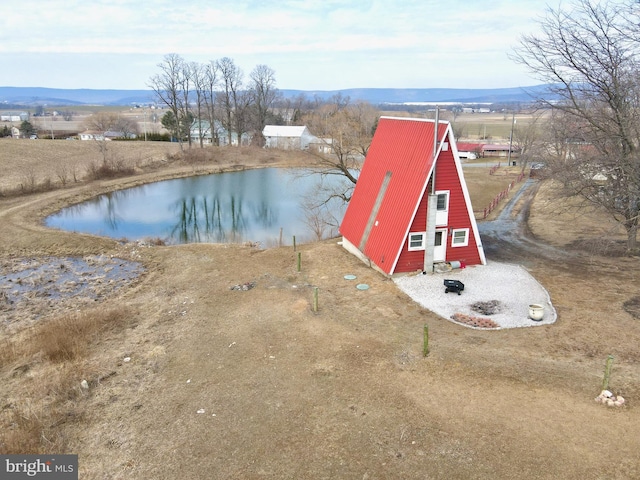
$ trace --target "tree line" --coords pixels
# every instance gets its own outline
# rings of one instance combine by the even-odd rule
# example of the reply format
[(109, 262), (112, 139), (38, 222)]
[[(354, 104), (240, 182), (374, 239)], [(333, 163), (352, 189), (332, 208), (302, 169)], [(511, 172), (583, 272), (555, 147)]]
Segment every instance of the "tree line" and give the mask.
[(168, 54), (158, 66), (161, 71), (152, 77), (149, 85), (153, 90), (159, 103), (167, 107), (168, 111), (162, 118), (162, 124), (182, 144), (186, 140), (190, 148), (194, 139), (202, 148), (208, 135), (215, 145), (241, 145), (246, 135), (254, 145), (263, 146), (265, 141), (262, 135), (265, 125), (306, 125), (323, 146), (319, 149), (311, 151), (322, 164), (322, 175), (335, 174), (347, 177), (349, 184), (344, 190), (330, 194), (348, 200), (357, 178), (357, 173), (371, 141), (380, 112), (366, 101), (352, 102), (350, 98), (339, 93), (325, 100), (318, 97), (309, 98), (302, 93), (294, 98), (284, 98), (276, 87), (275, 71), (266, 65), (257, 65), (250, 73), (247, 80), (242, 71), (231, 58), (226, 57), (205, 63), (189, 62), (177, 54)]
[[(242, 144), (242, 140), (248, 132), (253, 132), (258, 144), (265, 125), (274, 118), (273, 105), (280, 96), (276, 87), (275, 71), (265, 65), (258, 65), (251, 71), (247, 81), (242, 69), (238, 67), (232, 59), (227, 57), (205, 63), (191, 62), (176, 54), (167, 54), (158, 66), (160, 72), (151, 77), (149, 85), (160, 103), (167, 107), (168, 111), (163, 118), (162, 123), (171, 132), (181, 145), (185, 137), (190, 147), (192, 143), (192, 128), (196, 130), (198, 141), (202, 147), (206, 137), (210, 135), (213, 144)], [(227, 138), (220, 138), (221, 134)]]

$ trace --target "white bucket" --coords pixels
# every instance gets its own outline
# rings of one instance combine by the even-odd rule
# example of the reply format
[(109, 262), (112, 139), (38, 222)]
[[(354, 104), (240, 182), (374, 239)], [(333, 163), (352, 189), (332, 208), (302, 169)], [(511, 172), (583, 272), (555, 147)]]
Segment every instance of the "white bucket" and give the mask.
[(532, 320), (536, 321), (540, 321), (543, 319), (544, 315), (544, 306), (543, 306), (539, 304), (530, 304), (529, 307), (529, 316)]

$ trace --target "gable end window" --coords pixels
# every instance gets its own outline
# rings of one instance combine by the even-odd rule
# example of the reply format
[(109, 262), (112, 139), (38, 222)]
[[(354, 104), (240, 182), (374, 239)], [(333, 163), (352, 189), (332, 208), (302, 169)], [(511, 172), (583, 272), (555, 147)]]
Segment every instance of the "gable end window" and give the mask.
[(469, 228), (465, 229), (456, 229), (452, 230), (452, 247), (462, 247), (468, 245), (469, 238)]
[(444, 191), (442, 192), (437, 192), (437, 210), (440, 211), (447, 211), (448, 209), (448, 199), (449, 193), (448, 191)]
[(425, 233), (410, 233), (408, 241), (408, 251), (425, 250)]

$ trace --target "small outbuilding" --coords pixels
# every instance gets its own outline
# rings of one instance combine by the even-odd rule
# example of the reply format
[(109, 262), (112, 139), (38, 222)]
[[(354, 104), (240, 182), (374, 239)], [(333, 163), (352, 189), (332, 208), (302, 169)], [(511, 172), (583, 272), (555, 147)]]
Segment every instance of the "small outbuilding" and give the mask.
[(381, 117), (340, 228), (344, 247), (374, 268), (389, 276), (396, 273), (419, 271), (432, 273), (436, 263), (447, 262), (470, 265), (487, 264), (451, 126), (448, 122), (436, 122), (432, 120), (407, 118)]
[(306, 126), (292, 126), (266, 125), (262, 131), (265, 141), (265, 148), (275, 148), (287, 150), (307, 150), (310, 144), (318, 140), (312, 135)]

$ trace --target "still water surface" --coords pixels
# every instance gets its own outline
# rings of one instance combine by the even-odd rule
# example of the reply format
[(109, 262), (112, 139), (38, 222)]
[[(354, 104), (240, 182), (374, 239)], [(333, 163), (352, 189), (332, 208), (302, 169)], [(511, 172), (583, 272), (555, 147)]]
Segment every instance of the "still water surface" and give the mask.
[[(208, 242), (219, 243), (259, 242), (264, 246), (277, 245), (282, 237), (282, 244), (291, 244), (294, 234), (298, 243), (313, 240), (316, 236), (308, 225), (311, 221), (308, 208), (303, 207), (305, 202), (318, 186), (319, 175), (301, 176), (298, 170), (266, 168), (169, 180), (104, 194), (84, 203), (64, 209), (46, 219), (47, 226), (70, 231), (88, 233), (128, 240), (161, 239), (169, 244)], [(339, 222), (344, 214), (344, 207), (336, 203), (330, 206), (330, 212)], [(336, 230), (325, 229), (325, 236), (337, 234)], [(331, 183), (345, 182), (343, 178), (334, 178)]]

